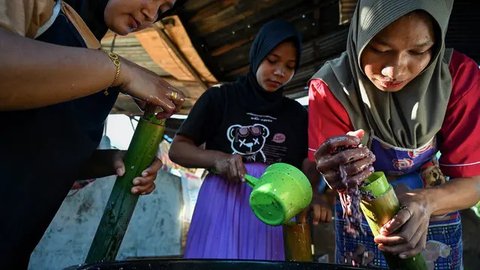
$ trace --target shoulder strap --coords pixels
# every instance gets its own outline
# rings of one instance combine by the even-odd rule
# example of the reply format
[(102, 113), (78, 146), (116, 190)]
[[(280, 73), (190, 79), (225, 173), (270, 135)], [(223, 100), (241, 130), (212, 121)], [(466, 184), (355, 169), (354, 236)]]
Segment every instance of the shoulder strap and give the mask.
[(34, 37), (35, 39), (44, 33), (54, 22), (58, 16), (60, 12), (61, 8), (61, 0), (57, 0), (53, 8), (52, 14), (50, 18), (46, 21), (44, 23), (42, 26), (40, 26), (36, 33)]
[(102, 48), (100, 43), (90, 29), (86, 24), (81, 17), (71, 6), (64, 2), (62, 2), (62, 10), (69, 20), (72, 23), (84, 40), (88, 48), (94, 49), (98, 49)]
[(60, 13), (61, 10), (64, 14), (73, 25), (82, 37), (87, 47), (87, 48), (96, 49), (102, 48), (100, 43), (91, 31), (77, 12), (69, 5), (61, 0), (57, 0), (54, 7), (51, 17), (40, 27), (35, 36), (36, 38), (45, 32), (54, 22)]

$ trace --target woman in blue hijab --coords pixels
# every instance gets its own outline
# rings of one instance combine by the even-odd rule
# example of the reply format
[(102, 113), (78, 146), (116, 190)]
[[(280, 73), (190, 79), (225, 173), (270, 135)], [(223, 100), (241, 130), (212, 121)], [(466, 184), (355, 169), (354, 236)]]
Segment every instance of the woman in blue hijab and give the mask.
[(203, 258), (284, 260), (282, 227), (273, 227), (265, 224), (256, 218), (249, 206), (250, 187), (242, 181), (245, 173), (258, 177), (263, 173), (267, 165), (278, 162), (285, 162), (300, 168), (303, 160), (307, 154), (307, 112), (299, 103), (283, 96), (283, 86), (290, 81), (299, 65), (301, 48), (301, 42), (299, 34), (291, 24), (280, 20), (274, 20), (264, 25), (254, 40), (250, 52), (250, 68), (248, 74), (233, 82), (210, 88), (200, 97), (176, 135), (170, 149), (170, 158), (175, 162), (185, 167), (206, 168), (211, 172), (205, 179), (200, 190), (187, 239), (185, 258)]

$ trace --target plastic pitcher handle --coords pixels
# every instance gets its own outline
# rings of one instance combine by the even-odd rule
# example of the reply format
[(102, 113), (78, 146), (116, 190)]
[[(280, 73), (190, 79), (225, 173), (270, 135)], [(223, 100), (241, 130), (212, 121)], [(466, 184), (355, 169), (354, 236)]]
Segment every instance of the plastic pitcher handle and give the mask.
[[(255, 187), (255, 182), (259, 181), (258, 180), (258, 179), (250, 175), (246, 174), (245, 175), (244, 177), (249, 186), (253, 187), (251, 188)], [(218, 172), (214, 169), (210, 169), (209, 171), (214, 174), (218, 174)]]
[(250, 175), (246, 174), (245, 175), (244, 177), (246, 181), (252, 188), (255, 187), (255, 183), (259, 180), (258, 179)]

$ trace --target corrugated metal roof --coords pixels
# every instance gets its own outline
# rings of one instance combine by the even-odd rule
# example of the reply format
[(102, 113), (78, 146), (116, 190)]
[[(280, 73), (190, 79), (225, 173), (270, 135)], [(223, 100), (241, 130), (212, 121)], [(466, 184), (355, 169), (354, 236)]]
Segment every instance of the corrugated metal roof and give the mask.
[[(300, 68), (290, 84), (286, 88), (287, 95), (294, 98), (306, 95), (306, 82), (325, 61), (340, 54), (345, 48), (348, 25), (338, 25), (341, 18), (344, 22), (351, 11), (351, 7), (355, 0), (340, 0), (343, 4), (343, 15), (340, 19), (340, 11), (339, 0), (190, 0), (177, 13), (184, 27), (193, 46), (208, 70), (220, 81), (234, 81), (238, 75), (246, 73), (248, 69), (248, 52), (255, 35), (264, 23), (274, 18), (282, 18), (293, 23), (303, 35), (303, 50)], [(480, 35), (478, 29), (480, 22), (480, 17), (478, 13), (480, 9), (480, 1), (474, 0), (456, 0), (447, 35), (447, 46), (453, 47), (480, 62)], [(183, 113), (187, 113), (203, 90), (195, 81), (184, 81), (180, 82), (150, 59), (136, 38), (132, 35), (116, 39), (115, 50), (120, 54), (150, 69), (164, 77), (188, 94), (190, 99)], [(108, 46), (112, 42), (111, 37), (104, 40), (104, 46)], [(139, 114), (138, 110), (130, 113)], [(118, 112), (124, 112), (120, 108)]]

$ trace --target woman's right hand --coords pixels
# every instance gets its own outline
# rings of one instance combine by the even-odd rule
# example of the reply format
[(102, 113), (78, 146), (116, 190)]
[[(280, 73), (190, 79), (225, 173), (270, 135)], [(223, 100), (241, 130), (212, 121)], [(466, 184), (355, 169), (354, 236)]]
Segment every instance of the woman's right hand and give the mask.
[(214, 168), (215, 173), (219, 174), (227, 178), (228, 181), (233, 182), (243, 182), (246, 171), (245, 167), (242, 160), (242, 156), (235, 154), (231, 154), (221, 153), (214, 161)]
[(335, 190), (343, 190), (350, 186), (358, 185), (374, 171), (373, 164), (375, 157), (373, 153), (366, 147), (359, 145), (363, 136), (363, 131), (360, 131), (355, 134), (351, 133), (344, 135), (329, 138), (319, 147), (315, 153), (316, 167), (317, 171), (322, 174), (330, 187)]
[(163, 112), (157, 114), (157, 118), (166, 118), (179, 111), (185, 100), (185, 95), (179, 90), (172, 86), (158, 75), (153, 72), (123, 58), (121, 60), (121, 69), (118, 81), (118, 85), (123, 92), (148, 103), (153, 104), (162, 108)]

